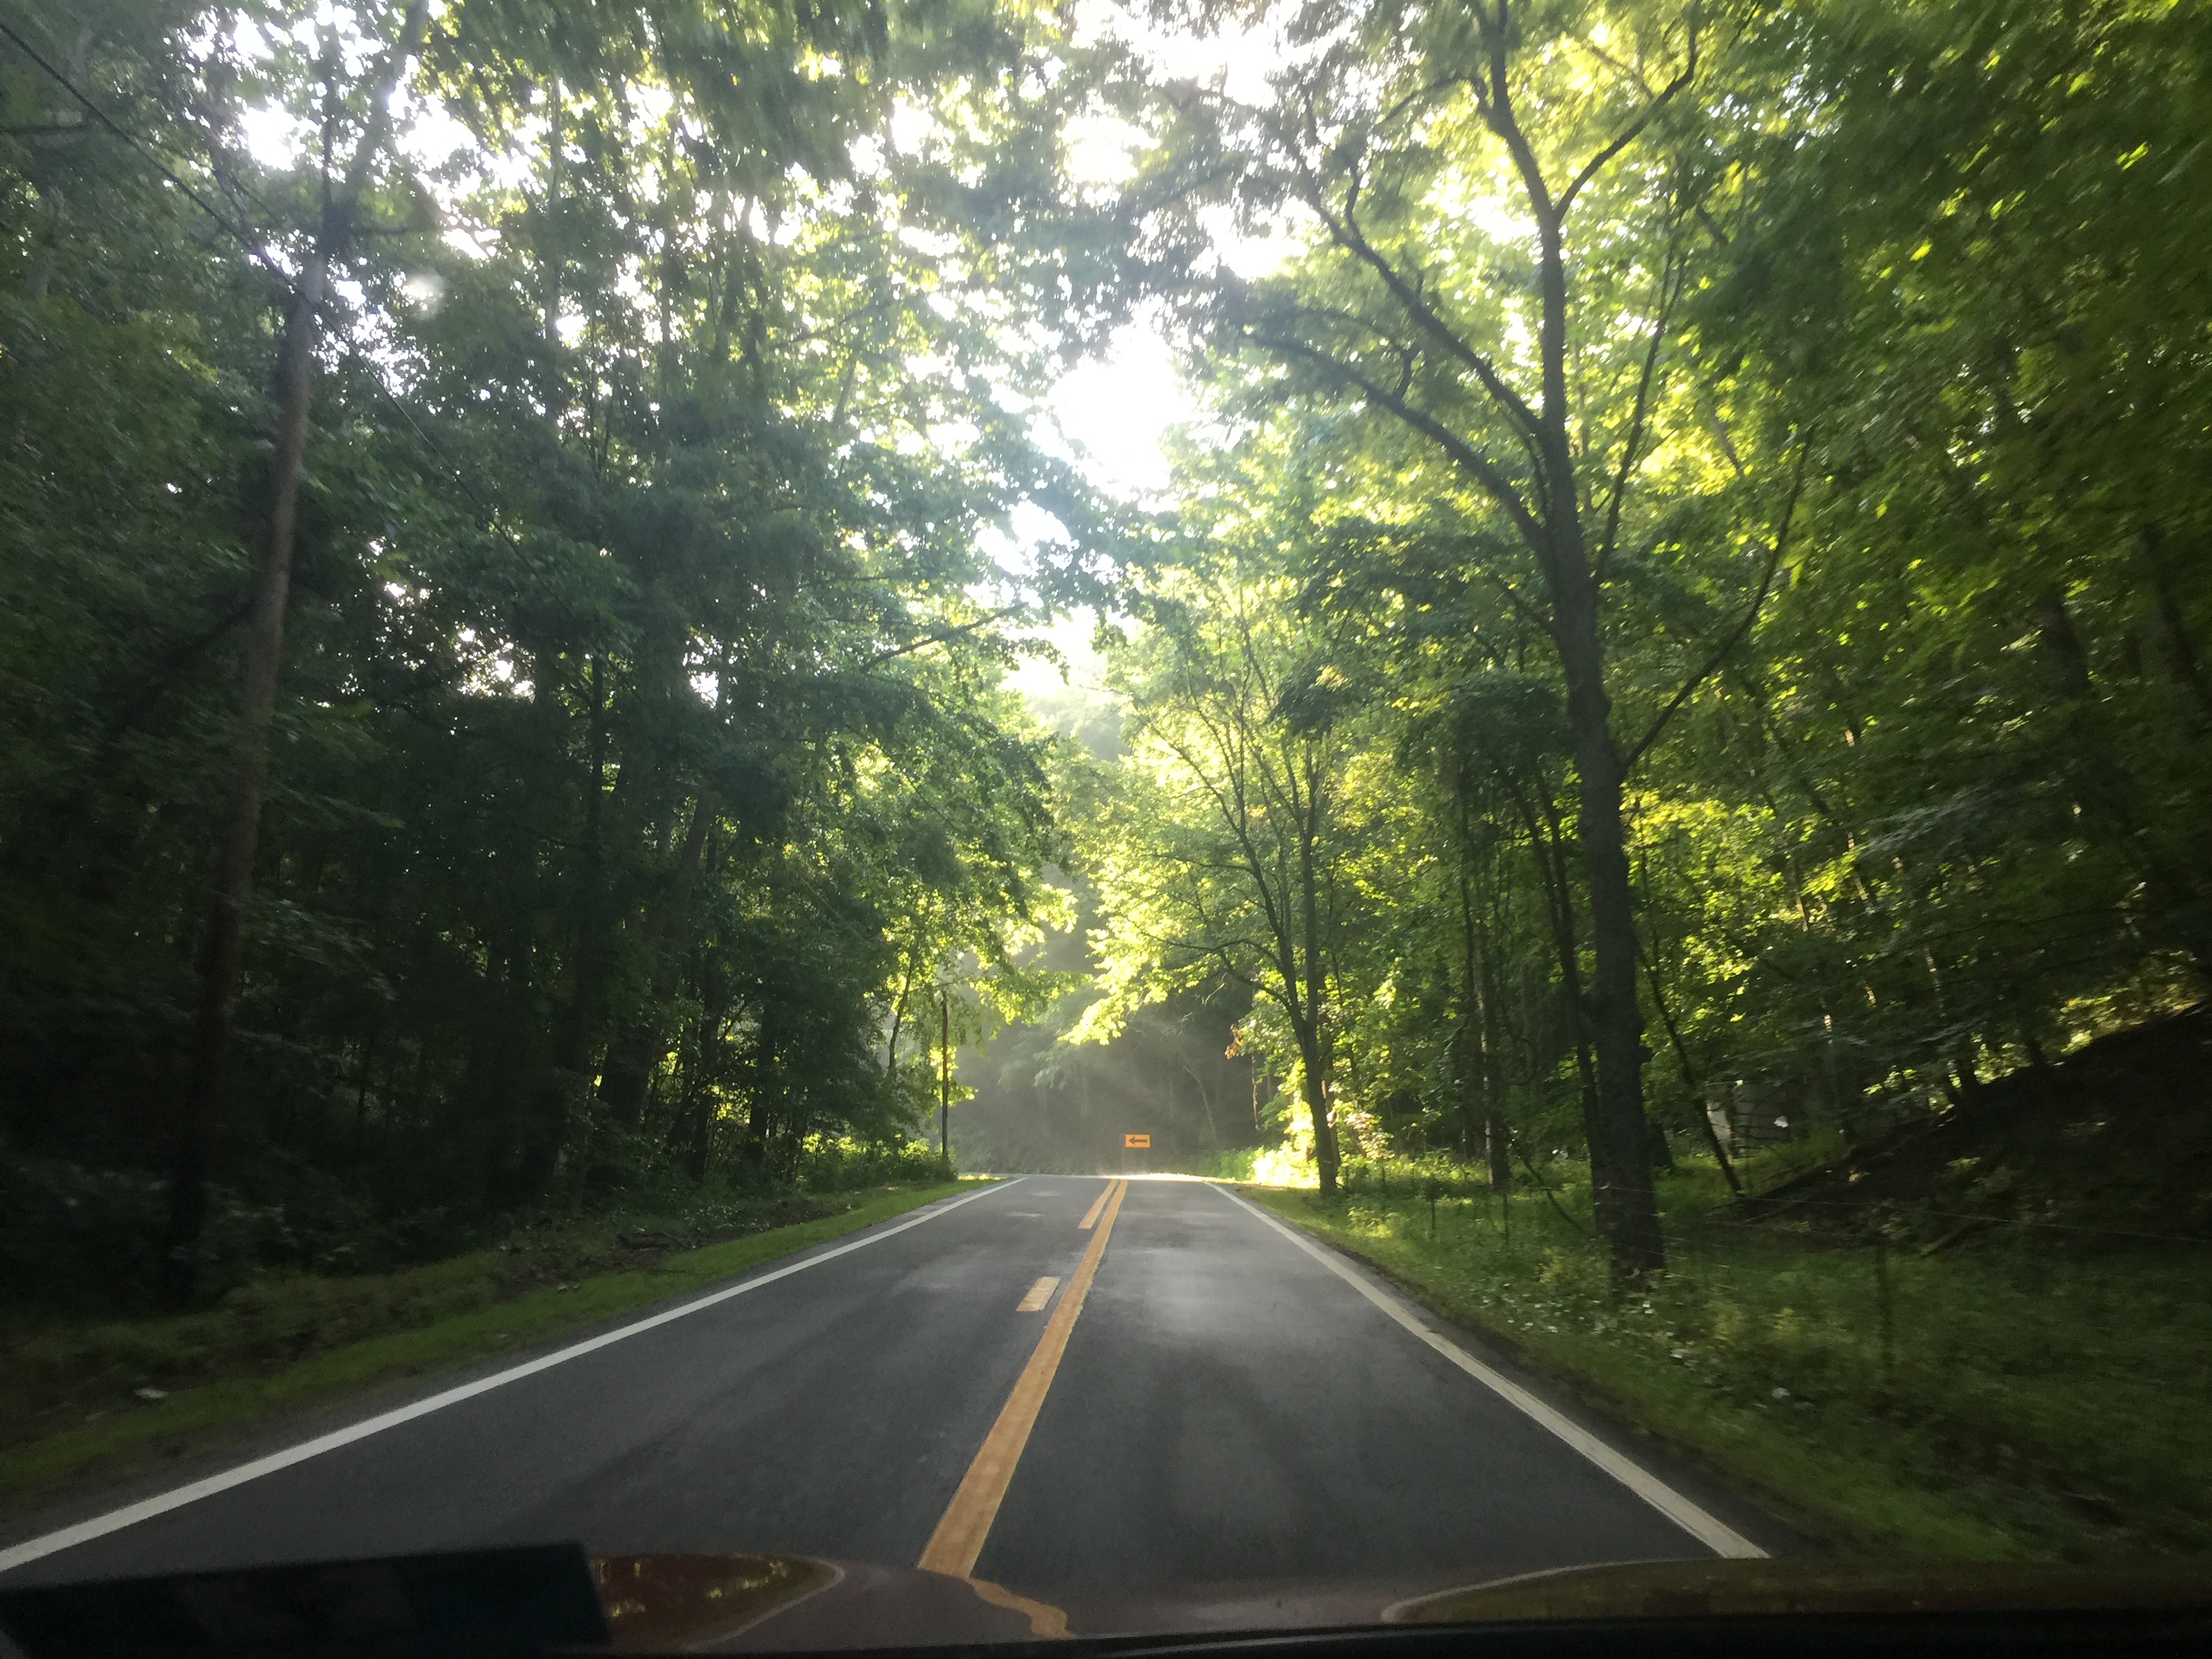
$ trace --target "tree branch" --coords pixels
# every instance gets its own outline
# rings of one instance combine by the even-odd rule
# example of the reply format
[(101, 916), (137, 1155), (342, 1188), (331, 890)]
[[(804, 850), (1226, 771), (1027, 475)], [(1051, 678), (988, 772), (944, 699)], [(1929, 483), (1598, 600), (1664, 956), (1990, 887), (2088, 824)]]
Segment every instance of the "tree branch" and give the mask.
[(1613, 159), (1641, 134), (1666, 104), (1694, 78), (1698, 63), (1697, 35), (1693, 26), (1689, 35), (1688, 56), (1685, 69), (1653, 98), (1622, 132), (1593, 155), (1562, 192), (1556, 207), (1560, 220), (1565, 219), (1577, 194), (1610, 160)]
[(1263, 348), (1299, 358), (1334, 374), (1362, 393), (1368, 399), (1433, 441), (1475, 479), (1512, 521), (1540, 560), (1547, 557), (1543, 528), (1498, 465), (1425, 412), (1379, 385), (1357, 369), (1304, 343), (1253, 334), (1247, 337)]
[(859, 666), (857, 672), (865, 672), (885, 662), (909, 654), (934, 644), (946, 644), (1016, 614), (1016, 607), (1008, 607), (988, 614), (970, 623), (933, 632), (900, 647), (886, 648), (866, 659)]
[(1536, 417), (1523, 398), (1504, 381), (1487, 358), (1468, 343), (1372, 245), (1358, 225), (1356, 216), (1356, 190), (1349, 187), (1340, 222), (1322, 203), (1316, 184), (1307, 203), (1328, 229), (1333, 238), (1376, 273), (1393, 296), (1420, 327), (1473, 373), (1513, 422), (1529, 434), (1536, 429)]
[(1597, 580), (1602, 582), (1615, 547), (1628, 481), (1641, 441), (1648, 415), (1650, 395), (1673, 303), (1679, 294), (1679, 267), (1670, 246), (1667, 270), (1662, 273), (1660, 308), (1653, 324), (1641, 371), (1629, 429), (1625, 441), (1620, 463), (1614, 477), (1603, 532), (1596, 550), (1595, 564)]
[(1809, 438), (1801, 441), (1798, 462), (1789, 495), (1775, 533), (1762, 580), (1746, 612), (1708, 659), (1681, 687), (1622, 762), (1621, 773), (1625, 778), (1656, 739), (1672, 716), (1747, 635), (1770, 592), (1786, 547), (1795, 507), (1801, 494), (1809, 447)]
[(215, 222), (241, 243), (250, 256), (289, 285), (289, 278), (270, 258), (260, 237), (249, 224), (237, 223), (212, 204), (146, 143), (118, 123), (3, 21), (0, 21), (0, 33), (11, 41), (40, 70), (58, 84), (104, 128), (137, 152)]

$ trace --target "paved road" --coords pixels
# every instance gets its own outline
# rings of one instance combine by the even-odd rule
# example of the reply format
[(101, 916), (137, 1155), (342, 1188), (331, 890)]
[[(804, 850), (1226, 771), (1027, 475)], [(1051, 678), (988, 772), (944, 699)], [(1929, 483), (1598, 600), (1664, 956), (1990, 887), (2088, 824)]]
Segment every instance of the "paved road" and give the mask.
[[(974, 1573), (1036, 1594), (1243, 1580), (1466, 1572), (1470, 1577), (1592, 1561), (1705, 1557), (1706, 1543), (1407, 1327), (1405, 1304), (1297, 1241), (1226, 1190), (1188, 1181), (1130, 1182), (1093, 1231), (1080, 1228), (1110, 1182), (1031, 1176), (990, 1188), (817, 1252), (819, 1264), (297, 1463), (15, 1567), (4, 1583), (572, 1537), (599, 1551), (763, 1550), (911, 1565), (961, 1495), (971, 1506), (979, 1453), (1025, 1374), (1035, 1395), (1041, 1336), (1056, 1318), (1066, 1340), (1011, 1469), (989, 1492)], [(1695, 1502), (1755, 1537), (1758, 1520), (1702, 1492)], [(1043, 1278), (1060, 1280), (1034, 1312), (1021, 1307)], [(1097, 1275), (1076, 1312), (1088, 1251)]]

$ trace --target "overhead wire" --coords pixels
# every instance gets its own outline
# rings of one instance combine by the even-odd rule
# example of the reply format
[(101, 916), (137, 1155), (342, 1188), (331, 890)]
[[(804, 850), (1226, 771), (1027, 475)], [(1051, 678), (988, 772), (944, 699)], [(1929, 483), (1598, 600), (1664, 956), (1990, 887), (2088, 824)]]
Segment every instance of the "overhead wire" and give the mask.
[[(289, 289), (294, 278), (271, 258), (264, 240), (250, 223), (239, 222), (211, 203), (194, 185), (169, 165), (153, 146), (125, 126), (9, 24), (0, 18), (0, 33), (90, 114), (95, 122), (136, 152), (222, 229), (234, 238), (251, 258)], [(368, 368), (375, 394), (404, 421), (425, 450), (435, 454), (437, 448), (406, 404), (387, 384), (374, 361), (332, 317), (330, 330), (349, 356)], [(498, 514), (477, 492), (461, 469), (448, 459), (443, 468), (467, 500), (486, 518), (487, 526), (521, 552), (524, 545), (513, 530), (499, 523)]]
[(289, 286), (291, 279), (268, 253), (264, 240), (248, 225), (240, 225), (211, 203), (191, 182), (169, 166), (152, 147), (119, 123), (6, 21), (0, 19), (0, 33), (88, 112), (98, 124), (133, 149), (208, 216), (241, 243), (248, 253)]
[[(240, 223), (215, 206), (187, 179), (179, 173), (147, 143), (117, 120), (2, 18), (0, 33), (79, 104), (104, 128), (136, 151), (213, 221), (240, 243), (246, 252), (289, 287), (292, 279), (270, 256), (264, 240), (251, 225)], [(410, 410), (386, 384), (373, 361), (340, 330), (334, 330), (351, 356), (368, 367), (377, 392), (408, 424), (427, 450), (436, 450)], [(479, 496), (461, 471), (449, 462), (447, 469), (466, 498), (489, 519), (497, 519), (492, 508)], [(513, 541), (512, 532), (502, 532)]]

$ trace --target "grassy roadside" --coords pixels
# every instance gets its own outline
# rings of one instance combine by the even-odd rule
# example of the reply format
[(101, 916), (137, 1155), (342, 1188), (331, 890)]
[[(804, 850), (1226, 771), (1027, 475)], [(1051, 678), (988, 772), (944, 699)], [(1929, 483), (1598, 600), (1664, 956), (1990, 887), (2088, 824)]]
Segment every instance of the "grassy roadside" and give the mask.
[(1431, 1209), (1417, 1182), (1349, 1194), (1325, 1211), (1310, 1191), (1260, 1188), (1251, 1194), (1285, 1219), (1372, 1263), (1444, 1317), (1492, 1336), (1618, 1419), (1686, 1452), (1815, 1535), (1857, 1552), (1919, 1558), (2085, 1560), (2212, 1551), (2212, 1426), (2198, 1406), (2212, 1388), (2212, 1323), (2203, 1316), (2212, 1263), (2200, 1255), (2069, 1256), (1990, 1244), (1938, 1255), (1820, 1246), (1720, 1223), (1717, 1195), (1690, 1178), (1669, 1194), (1673, 1268), (1647, 1296), (1614, 1302), (1592, 1241), (1542, 1194), (1522, 1193), (1506, 1212), (1494, 1198), (1444, 1197)]
[(77, 1477), (119, 1478), (161, 1461), (220, 1446), (272, 1413), (329, 1404), (423, 1374), (516, 1351), (731, 1277), (960, 1191), (957, 1182), (838, 1193), (815, 1206), (832, 1212), (690, 1250), (643, 1247), (622, 1252), (642, 1265), (601, 1272), (615, 1241), (567, 1237), (531, 1246), (511, 1244), (398, 1273), (332, 1280), (304, 1277), (246, 1287), (206, 1312), (34, 1333), (10, 1342), (0, 1369), (0, 1421), (15, 1425), (0, 1453), (0, 1512), (20, 1512)]

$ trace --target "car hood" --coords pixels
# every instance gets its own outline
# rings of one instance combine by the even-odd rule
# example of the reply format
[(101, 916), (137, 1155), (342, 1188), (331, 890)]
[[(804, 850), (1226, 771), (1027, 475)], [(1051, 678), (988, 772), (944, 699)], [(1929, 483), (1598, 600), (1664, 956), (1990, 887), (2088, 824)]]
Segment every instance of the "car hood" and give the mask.
[(1037, 1591), (914, 1570), (803, 1557), (733, 1555), (595, 1555), (591, 1566), (617, 1650), (792, 1651), (1131, 1635), (1167, 1636), (1474, 1622), (1745, 1614), (1871, 1613), (2212, 1607), (2212, 1583), (2199, 1567), (2126, 1568), (1963, 1564), (1905, 1565), (1813, 1559), (1594, 1564), (1499, 1577), (1468, 1573), (1389, 1578), (1262, 1581), (1067, 1593)]
[(1601, 1564), (1505, 1577), (1472, 1572), (1392, 1578), (1326, 1578), (1058, 1592), (897, 1567), (791, 1554), (586, 1553), (565, 1544), (0, 1589), (0, 1626), (30, 1659), (195, 1659), (218, 1655), (349, 1656), (349, 1659), (459, 1659), (553, 1652), (781, 1652), (954, 1647), (1075, 1638), (1200, 1638), (1248, 1633), (1558, 1620), (1639, 1620), (1739, 1615), (1983, 1613), (2111, 1609), (2212, 1609), (2212, 1582), (2199, 1565), (2132, 1568), (1869, 1564), (1815, 1559)]

